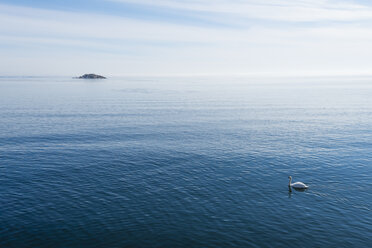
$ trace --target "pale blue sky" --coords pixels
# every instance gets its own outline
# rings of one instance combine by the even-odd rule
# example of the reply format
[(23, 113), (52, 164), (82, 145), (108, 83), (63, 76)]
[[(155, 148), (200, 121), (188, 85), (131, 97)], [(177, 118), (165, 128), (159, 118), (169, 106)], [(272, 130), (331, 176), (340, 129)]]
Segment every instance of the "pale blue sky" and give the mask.
[(361, 75), (372, 74), (372, 6), (369, 1), (343, 0), (334, 1), (320, 0), (144, 0), (57, 0), (53, 1), (39, 0), (0, 0), (0, 75), (77, 75), (88, 72), (95, 72), (110, 76), (123, 75), (329, 75)]

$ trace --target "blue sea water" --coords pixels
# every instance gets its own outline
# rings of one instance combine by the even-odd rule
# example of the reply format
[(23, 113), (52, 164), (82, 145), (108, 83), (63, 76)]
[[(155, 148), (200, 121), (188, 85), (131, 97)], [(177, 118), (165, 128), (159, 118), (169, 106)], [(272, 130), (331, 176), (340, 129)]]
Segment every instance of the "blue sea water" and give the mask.
[[(372, 78), (353, 77), (343, 78), (258, 78), (220, 77), (150, 78), (129, 77), (95, 81), (64, 78), (0, 78), (0, 247), (345, 247), (371, 247), (372, 240)], [(288, 175), (311, 186), (304, 192), (288, 191)]]

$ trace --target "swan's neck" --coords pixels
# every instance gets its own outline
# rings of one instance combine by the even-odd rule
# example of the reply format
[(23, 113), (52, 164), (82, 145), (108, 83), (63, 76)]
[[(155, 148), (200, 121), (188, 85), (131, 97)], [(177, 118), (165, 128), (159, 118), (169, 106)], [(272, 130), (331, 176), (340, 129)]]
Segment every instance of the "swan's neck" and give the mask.
[(290, 177), (288, 186), (292, 185), (291, 184), (292, 178), (291, 179)]

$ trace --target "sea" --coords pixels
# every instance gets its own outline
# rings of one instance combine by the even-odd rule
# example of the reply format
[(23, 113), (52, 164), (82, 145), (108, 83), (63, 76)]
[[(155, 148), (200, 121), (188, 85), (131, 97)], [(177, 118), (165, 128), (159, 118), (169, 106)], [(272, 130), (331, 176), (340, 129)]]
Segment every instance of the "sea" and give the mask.
[[(372, 77), (353, 76), (343, 77), (233, 77), (224, 76), (155, 77), (112, 77), (105, 80), (84, 80), (67, 77), (0, 77), (0, 247), (69, 247), (268, 247), (279, 248), (302, 247), (372, 247)], [(289, 176), (310, 186), (306, 191), (288, 190)]]

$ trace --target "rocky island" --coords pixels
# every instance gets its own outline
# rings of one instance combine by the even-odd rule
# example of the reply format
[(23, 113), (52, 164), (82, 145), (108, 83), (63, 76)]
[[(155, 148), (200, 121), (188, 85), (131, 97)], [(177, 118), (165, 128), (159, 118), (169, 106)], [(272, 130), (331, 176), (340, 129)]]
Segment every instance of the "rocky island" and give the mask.
[(76, 78), (81, 79), (106, 79), (106, 77), (100, 75), (94, 74), (85, 74)]

